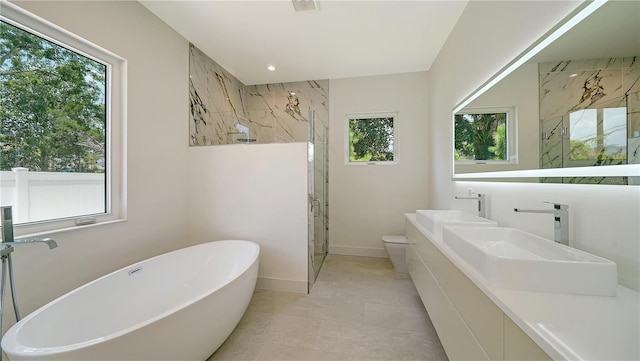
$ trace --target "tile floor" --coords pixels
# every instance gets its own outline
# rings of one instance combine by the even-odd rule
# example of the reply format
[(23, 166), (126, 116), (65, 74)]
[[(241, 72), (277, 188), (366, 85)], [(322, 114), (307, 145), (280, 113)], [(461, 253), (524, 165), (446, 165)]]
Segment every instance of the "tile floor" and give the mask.
[(271, 360), (293, 360), (297, 361), (314, 360), (386, 360), (448, 360), (430, 320), (408, 275), (395, 272), (388, 259), (329, 255), (310, 294), (308, 295), (256, 290), (247, 311), (237, 327), (226, 341), (207, 361), (238, 360), (246, 361)]

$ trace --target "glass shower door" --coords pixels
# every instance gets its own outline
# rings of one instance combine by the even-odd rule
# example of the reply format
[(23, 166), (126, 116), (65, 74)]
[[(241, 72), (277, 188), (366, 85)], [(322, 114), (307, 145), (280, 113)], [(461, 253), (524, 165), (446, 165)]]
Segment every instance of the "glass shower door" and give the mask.
[(309, 250), (309, 290), (312, 287), (328, 251), (327, 242), (327, 210), (328, 206), (327, 199), (328, 187), (327, 168), (328, 170), (327, 157), (328, 152), (327, 145), (327, 129), (324, 124), (316, 119), (316, 112), (311, 108), (309, 108), (309, 162), (308, 169), (309, 175)]

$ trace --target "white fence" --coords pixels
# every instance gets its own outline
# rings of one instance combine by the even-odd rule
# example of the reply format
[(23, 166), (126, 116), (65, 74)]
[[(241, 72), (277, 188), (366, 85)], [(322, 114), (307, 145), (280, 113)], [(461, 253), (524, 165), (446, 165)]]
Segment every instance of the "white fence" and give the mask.
[(13, 168), (12, 171), (0, 171), (0, 206), (13, 205), (14, 224), (64, 218), (83, 215), (101, 213), (105, 213), (105, 173), (31, 172), (26, 168)]

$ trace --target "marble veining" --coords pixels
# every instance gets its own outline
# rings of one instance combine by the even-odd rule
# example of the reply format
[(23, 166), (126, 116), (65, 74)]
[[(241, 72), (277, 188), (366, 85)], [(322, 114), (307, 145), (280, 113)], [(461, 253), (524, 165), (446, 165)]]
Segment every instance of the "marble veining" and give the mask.
[(575, 73), (569, 71), (543, 74), (540, 75), (540, 120), (558, 117), (577, 110), (590, 108), (595, 104), (609, 101), (623, 96), (621, 70), (602, 69), (604, 70), (596, 70), (582, 71)]
[[(192, 143), (197, 142), (197, 136), (203, 132), (198, 128), (202, 127), (206, 127), (208, 119), (206, 117), (208, 110), (206, 106), (195, 89), (194, 85), (192, 80), (190, 78), (190, 106), (191, 122), (190, 124)], [(205, 138), (202, 140), (206, 142)]]
[(320, 120), (324, 126), (328, 127), (329, 87), (329, 80), (323, 80), (246, 86), (226, 70), (199, 50), (194, 45), (190, 44), (190, 146), (218, 145), (240, 143), (267, 143), (308, 141), (308, 110), (311, 106), (316, 112), (316, 118)]
[[(590, 59), (577, 61), (569, 60), (539, 64), (539, 105), (541, 130), (540, 139), (541, 144), (540, 163), (542, 168), (554, 168), (566, 166), (580, 166), (618, 164), (625, 161), (607, 158), (590, 160), (571, 160), (570, 125), (569, 114), (582, 109), (627, 107), (627, 130), (628, 134), (627, 157), (629, 163), (638, 162), (633, 153), (631, 138), (636, 134), (640, 137), (640, 108), (638, 96), (640, 89), (640, 67), (637, 56), (620, 58)], [(566, 180), (572, 182), (599, 183), (603, 181), (609, 181), (626, 183), (626, 178), (617, 179), (599, 179)], [(603, 129), (603, 122), (600, 117), (595, 127)]]
[(551, 62), (539, 64), (540, 103), (540, 119), (555, 118), (576, 110), (589, 108), (595, 104), (610, 101), (617, 98), (622, 98), (625, 94), (640, 91), (640, 68), (636, 57), (597, 59), (592, 60)]

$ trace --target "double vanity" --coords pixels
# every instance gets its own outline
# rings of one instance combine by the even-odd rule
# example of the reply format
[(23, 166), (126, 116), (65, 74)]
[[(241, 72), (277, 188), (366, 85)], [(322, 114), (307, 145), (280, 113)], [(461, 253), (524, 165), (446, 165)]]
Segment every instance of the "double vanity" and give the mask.
[(638, 292), (617, 285), (617, 264), (603, 258), (515, 229), (498, 227), (496, 222), (461, 211), (441, 210), (419, 210), (413, 214), (406, 214), (407, 256), (408, 271), (430, 316), (449, 358), (455, 360), (640, 360), (640, 321)]

